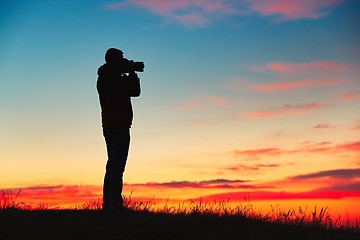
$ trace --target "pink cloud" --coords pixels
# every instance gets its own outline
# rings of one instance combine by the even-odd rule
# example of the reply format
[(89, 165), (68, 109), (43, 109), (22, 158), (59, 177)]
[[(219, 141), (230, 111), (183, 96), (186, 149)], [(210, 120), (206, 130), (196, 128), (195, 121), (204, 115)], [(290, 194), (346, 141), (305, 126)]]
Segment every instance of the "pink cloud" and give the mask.
[(352, 64), (342, 63), (331, 61), (312, 61), (314, 62), (297, 63), (293, 63), (271, 62), (261, 66), (250, 67), (251, 70), (256, 71), (269, 71), (273, 72), (277, 74), (285, 74), (290, 75), (302, 73), (322, 73), (320, 74), (327, 73), (335, 73), (345, 71), (353, 68), (355, 66)]
[(323, 17), (329, 15), (331, 8), (343, 2), (343, 0), (245, 0), (249, 5), (250, 9), (264, 16), (278, 16), (278, 20), (306, 19), (314, 19)]
[(352, 142), (348, 142), (334, 145), (330, 142), (315, 143), (307, 142), (303, 143), (302, 147), (302, 152), (309, 153), (329, 153), (333, 154), (340, 153), (350, 153), (348, 152), (360, 153), (360, 141), (356, 141)]
[(360, 153), (360, 141), (356, 141), (358, 142), (352, 142), (339, 145), (336, 147), (340, 150), (347, 151), (353, 151), (359, 153)]
[[(326, 153), (332, 155), (342, 153), (350, 153), (355, 154), (360, 153), (360, 141), (347, 142), (335, 144), (331, 142), (309, 142), (307, 141), (292, 149), (284, 149), (275, 147), (267, 148), (247, 149), (235, 150), (232, 152), (235, 157), (241, 157), (259, 159), (259, 158), (276, 156), (293, 154)], [(258, 165), (252, 166), (261, 168), (266, 167), (280, 167), (277, 165)], [(245, 169), (246, 166), (240, 165), (238, 169)], [(236, 168), (231, 167), (226, 170), (236, 170)], [(251, 170), (250, 168), (247, 170)]]
[(354, 100), (352, 101), (359, 100), (360, 98), (360, 91), (350, 91), (352, 92), (348, 92), (343, 94), (339, 96), (340, 99), (345, 100)]
[(125, 0), (117, 2), (104, 5), (107, 9), (114, 10), (129, 8), (136, 8), (143, 9), (151, 13), (161, 16), (168, 22), (176, 22), (182, 25), (189, 26), (204, 26), (222, 17), (230, 15), (248, 15), (251, 13), (257, 13), (263, 16), (271, 16), (275, 15), (279, 17), (278, 20), (309, 19), (314, 19), (326, 16), (330, 13), (331, 8), (341, 3), (343, 0), (260, 0), (247, 0), (239, 1), (217, 0), (157, 0)]
[(324, 107), (324, 105), (317, 103), (311, 103), (307, 104), (291, 105), (290, 104), (274, 109), (266, 110), (262, 110), (250, 112), (247, 112), (240, 114), (243, 118), (253, 120), (261, 119), (265, 119), (293, 115), (305, 114), (312, 111), (320, 109)]
[(329, 124), (323, 123), (319, 123), (321, 124), (318, 124), (312, 127), (315, 129), (328, 129), (333, 128), (335, 127)]
[(168, 1), (160, 0), (126, 0), (121, 2), (109, 4), (105, 5), (109, 9), (121, 9), (131, 7), (135, 7), (144, 9), (152, 13), (159, 15), (163, 17), (169, 21), (174, 21), (187, 26), (193, 25), (202, 26), (207, 24), (213, 20), (214, 16), (229, 15), (237, 14), (238, 10), (237, 9), (232, 2), (221, 0), (184, 0), (180, 1), (174, 0), (166, 0)]
[(242, 171), (240, 172), (247, 171), (259, 171), (263, 169), (276, 168), (281, 166), (278, 164), (262, 164), (248, 165), (240, 164), (238, 165), (232, 166), (224, 168), (224, 170), (229, 171), (235, 172)]
[(236, 157), (241, 156), (247, 156), (256, 157), (260, 155), (262, 156), (264, 155), (268, 156), (272, 156), (282, 154), (284, 153), (284, 151), (278, 148), (263, 148), (261, 149), (243, 150), (235, 150), (234, 153)]
[(309, 79), (307, 80), (289, 81), (283, 82), (279, 82), (264, 84), (259, 84), (255, 86), (254, 87), (255, 90), (261, 92), (267, 92), (278, 91), (288, 89), (304, 88), (309, 87), (322, 86), (338, 84), (342, 82), (343, 82), (343, 80), (337, 79)]
[[(268, 148), (246, 149), (238, 149), (233, 151), (232, 154), (233, 154), (235, 158), (241, 158), (258, 160), (263, 158), (267, 158), (275, 156), (287, 155), (297, 153), (301, 150), (295, 149), (285, 149), (274, 147), (270, 147), (272, 148)], [(257, 171), (265, 168), (269, 168), (280, 167), (280, 165), (276, 164), (259, 164), (247, 166), (242, 164), (238, 165), (232, 166), (226, 167), (225, 170), (235, 171), (240, 170), (244, 170)]]

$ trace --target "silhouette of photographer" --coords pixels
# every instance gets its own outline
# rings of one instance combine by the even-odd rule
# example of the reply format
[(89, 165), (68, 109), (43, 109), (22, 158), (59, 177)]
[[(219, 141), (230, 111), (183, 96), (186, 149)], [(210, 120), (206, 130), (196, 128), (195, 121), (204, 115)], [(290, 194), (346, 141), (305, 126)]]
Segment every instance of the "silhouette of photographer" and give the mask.
[(103, 187), (103, 210), (124, 210), (122, 194), (123, 182), (123, 175), (127, 160), (130, 142), (130, 130), (133, 118), (133, 111), (131, 101), (131, 97), (136, 97), (140, 96), (140, 79), (135, 71), (143, 72), (144, 67), (144, 63), (131, 61), (123, 57), (123, 52), (115, 48), (109, 48), (105, 55), (105, 64), (99, 67), (98, 72), (97, 89), (99, 96), (101, 111), (103, 134), (105, 139), (108, 159), (106, 165), (106, 169)]

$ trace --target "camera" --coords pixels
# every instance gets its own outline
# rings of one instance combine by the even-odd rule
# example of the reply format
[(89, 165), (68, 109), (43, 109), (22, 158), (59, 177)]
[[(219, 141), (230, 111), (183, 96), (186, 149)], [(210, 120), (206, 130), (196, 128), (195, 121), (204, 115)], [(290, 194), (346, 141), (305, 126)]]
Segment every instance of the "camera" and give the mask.
[(143, 72), (145, 67), (144, 62), (136, 62), (132, 60), (129, 60), (125, 58), (124, 57), (121, 66), (123, 74), (124, 73), (135, 72)]

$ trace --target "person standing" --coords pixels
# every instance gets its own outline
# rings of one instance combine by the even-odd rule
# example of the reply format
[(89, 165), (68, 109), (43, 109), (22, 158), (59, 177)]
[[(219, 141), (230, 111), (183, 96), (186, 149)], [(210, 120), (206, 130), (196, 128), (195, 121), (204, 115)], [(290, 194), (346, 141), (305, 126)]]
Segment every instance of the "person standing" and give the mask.
[(103, 186), (103, 210), (120, 210), (124, 209), (123, 204), (122, 192), (123, 186), (123, 176), (128, 156), (130, 141), (130, 130), (133, 118), (133, 111), (131, 101), (131, 97), (139, 97), (141, 92), (140, 85), (140, 80), (134, 69), (129, 69), (129, 60), (125, 59), (121, 50), (115, 48), (111, 48), (106, 51), (104, 64), (98, 68), (98, 72), (97, 88), (101, 109), (101, 114), (103, 134), (106, 144), (108, 160), (107, 160)]

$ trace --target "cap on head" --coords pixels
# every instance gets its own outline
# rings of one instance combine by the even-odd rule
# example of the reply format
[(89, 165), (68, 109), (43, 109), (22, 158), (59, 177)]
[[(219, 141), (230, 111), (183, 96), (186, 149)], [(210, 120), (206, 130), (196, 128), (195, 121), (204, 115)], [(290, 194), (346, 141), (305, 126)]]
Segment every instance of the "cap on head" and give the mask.
[(114, 48), (109, 48), (106, 52), (105, 57), (105, 61), (106, 63), (110, 63), (115, 62), (115, 61), (123, 58), (123, 52), (121, 50)]

